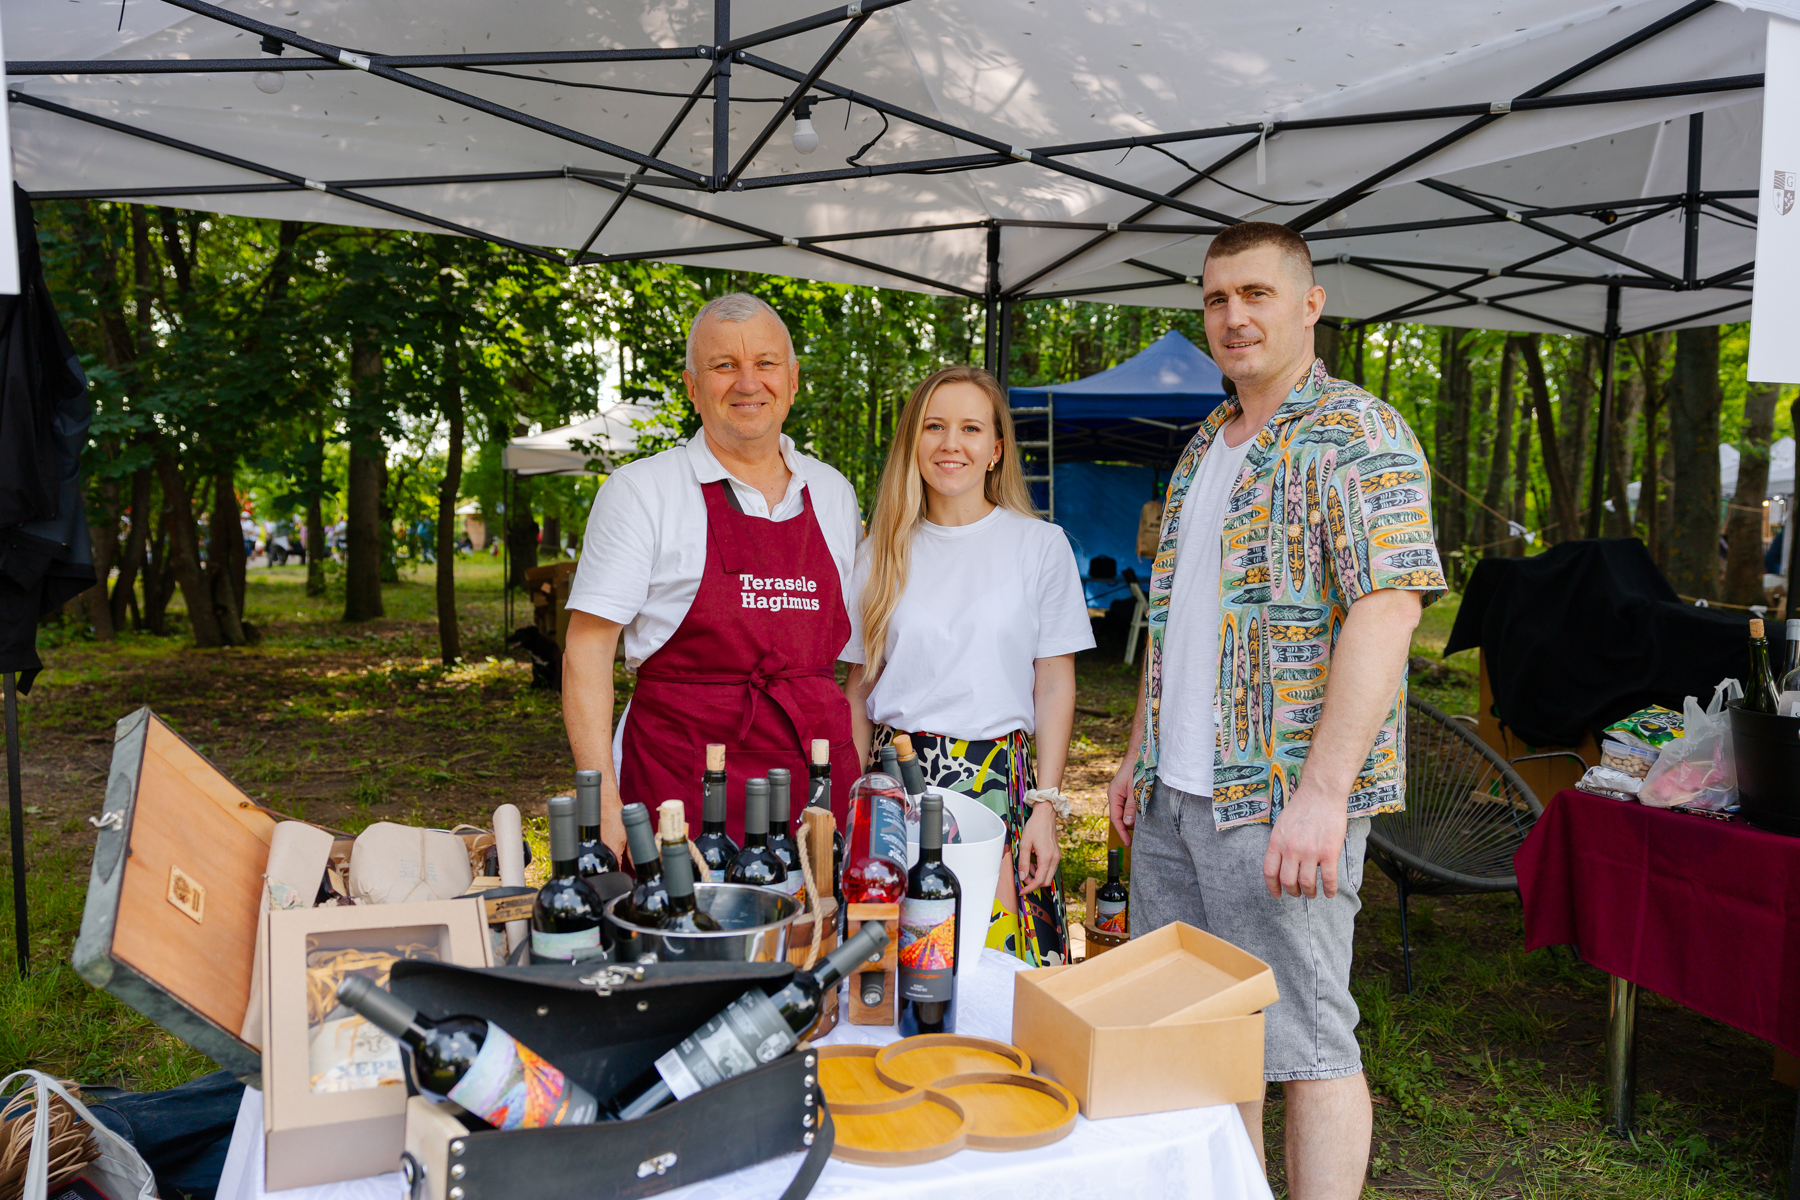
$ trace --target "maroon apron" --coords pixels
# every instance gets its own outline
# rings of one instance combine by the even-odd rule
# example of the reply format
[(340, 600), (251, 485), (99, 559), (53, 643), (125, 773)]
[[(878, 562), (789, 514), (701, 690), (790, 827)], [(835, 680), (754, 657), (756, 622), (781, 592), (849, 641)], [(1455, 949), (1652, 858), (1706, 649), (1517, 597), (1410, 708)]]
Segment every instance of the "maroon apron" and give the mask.
[(846, 795), (860, 768), (852, 737), (848, 703), (835, 682), (835, 662), (850, 633), (837, 566), (815, 517), (809, 489), (803, 489), (804, 512), (781, 523), (738, 513), (726, 495), (727, 480), (702, 485), (708, 513), (707, 557), (694, 603), (669, 641), (641, 663), (625, 724), (619, 779), (622, 801), (644, 803), (653, 813), (663, 800), (682, 799), (693, 831), (698, 832), (705, 745), (717, 742), (727, 746), (728, 830), (742, 842), (744, 783), (780, 766), (791, 771), (793, 814), (805, 803), (811, 740), (824, 737), (831, 744), (832, 808), (843, 829)]

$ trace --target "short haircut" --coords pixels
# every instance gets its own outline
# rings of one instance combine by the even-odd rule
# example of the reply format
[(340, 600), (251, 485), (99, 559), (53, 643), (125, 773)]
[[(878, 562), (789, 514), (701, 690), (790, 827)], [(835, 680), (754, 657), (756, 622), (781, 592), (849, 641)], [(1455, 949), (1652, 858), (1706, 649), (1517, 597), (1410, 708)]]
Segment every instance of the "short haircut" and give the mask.
[(781, 329), (787, 344), (789, 366), (797, 361), (791, 333), (777, 312), (765, 301), (748, 293), (732, 292), (711, 299), (698, 311), (691, 324), (687, 335), (685, 365), (688, 372), (697, 374), (695, 351), (696, 332), (702, 323), (711, 318), (730, 323), (746, 322), (760, 315), (766, 315), (774, 319)]
[(1217, 258), (1233, 256), (1269, 245), (1279, 247), (1285, 261), (1310, 288), (1316, 283), (1310, 250), (1304, 238), (1288, 226), (1276, 223), (1256, 221), (1228, 226), (1215, 236), (1206, 253), (1205, 263)]

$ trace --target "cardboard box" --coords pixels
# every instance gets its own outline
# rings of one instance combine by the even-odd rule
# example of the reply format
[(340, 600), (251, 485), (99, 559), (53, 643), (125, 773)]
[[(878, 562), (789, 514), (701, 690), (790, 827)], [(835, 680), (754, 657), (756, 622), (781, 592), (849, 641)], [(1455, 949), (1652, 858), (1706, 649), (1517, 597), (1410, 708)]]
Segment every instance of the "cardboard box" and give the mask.
[[(484, 907), (478, 896), (453, 900), (372, 906), (307, 908), (268, 913), (263, 1069), (266, 1152), (265, 1187), (270, 1191), (353, 1179), (395, 1170), (404, 1145), (406, 1088), (379, 1039), (364, 1041), (374, 1027), (336, 1013), (335, 985), (348, 969), (371, 975), (384, 984), (391, 963), (405, 956), (480, 968), (493, 965)], [(322, 1052), (332, 1045), (355, 1046), (361, 1077), (350, 1080), (338, 1057)], [(338, 1069), (316, 1072), (315, 1048)], [(364, 1081), (391, 1075), (370, 1087)]]
[(1178, 922), (1137, 938), (1081, 964), (1040, 969), (1016, 974), (1012, 1042), (1031, 1057), (1034, 1070), (1070, 1088), (1085, 1116), (1095, 1119), (1258, 1100), (1263, 1096), (1263, 1008), (1279, 999), (1271, 967), (1219, 938)]

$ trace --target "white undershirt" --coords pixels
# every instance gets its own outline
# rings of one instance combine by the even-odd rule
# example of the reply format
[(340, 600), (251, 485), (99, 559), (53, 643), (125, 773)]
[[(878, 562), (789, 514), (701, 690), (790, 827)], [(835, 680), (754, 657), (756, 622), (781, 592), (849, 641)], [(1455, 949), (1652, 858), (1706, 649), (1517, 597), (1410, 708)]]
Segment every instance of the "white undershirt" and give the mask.
[(806, 492), (811, 494), (815, 515), (837, 569), (842, 596), (852, 596), (850, 577), (861, 526), (855, 493), (843, 475), (830, 466), (796, 451), (791, 439), (782, 434), (780, 449), (791, 474), (785, 495), (771, 510), (760, 490), (731, 476), (698, 433), (688, 443), (630, 463), (613, 473), (600, 487), (587, 521), (582, 552), (566, 606), (624, 624), (623, 645), (627, 668), (634, 670), (672, 637), (685, 618), (697, 594), (707, 555), (708, 517), (702, 484), (727, 479), (743, 515), (783, 522), (802, 515)]
[(1222, 533), (1233, 486), (1255, 437), (1250, 435), (1238, 447), (1227, 446), (1222, 432), (1209, 446), (1187, 492), (1177, 542), (1176, 561), (1163, 643), (1157, 765), (1158, 777), (1169, 786), (1194, 795), (1212, 795), (1217, 723), (1215, 702), (1220, 669), (1219, 646)]

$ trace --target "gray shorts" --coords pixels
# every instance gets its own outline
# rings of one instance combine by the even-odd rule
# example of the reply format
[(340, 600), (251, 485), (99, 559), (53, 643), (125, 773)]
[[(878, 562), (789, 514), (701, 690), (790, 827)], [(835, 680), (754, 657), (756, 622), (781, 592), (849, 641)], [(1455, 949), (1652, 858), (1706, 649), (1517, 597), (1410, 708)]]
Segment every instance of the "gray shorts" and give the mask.
[(1210, 800), (1157, 783), (1147, 812), (1139, 815), (1131, 846), (1130, 925), (1135, 935), (1181, 920), (1234, 944), (1272, 966), (1281, 998), (1265, 1010), (1265, 1079), (1274, 1082), (1329, 1079), (1353, 1075), (1363, 1069), (1355, 1030), (1360, 1014), (1349, 990), (1354, 920), (1359, 908), (1369, 819), (1350, 820), (1336, 898), (1269, 897), (1261, 870), (1272, 827), (1267, 824), (1244, 825), (1221, 831), (1214, 826)]

